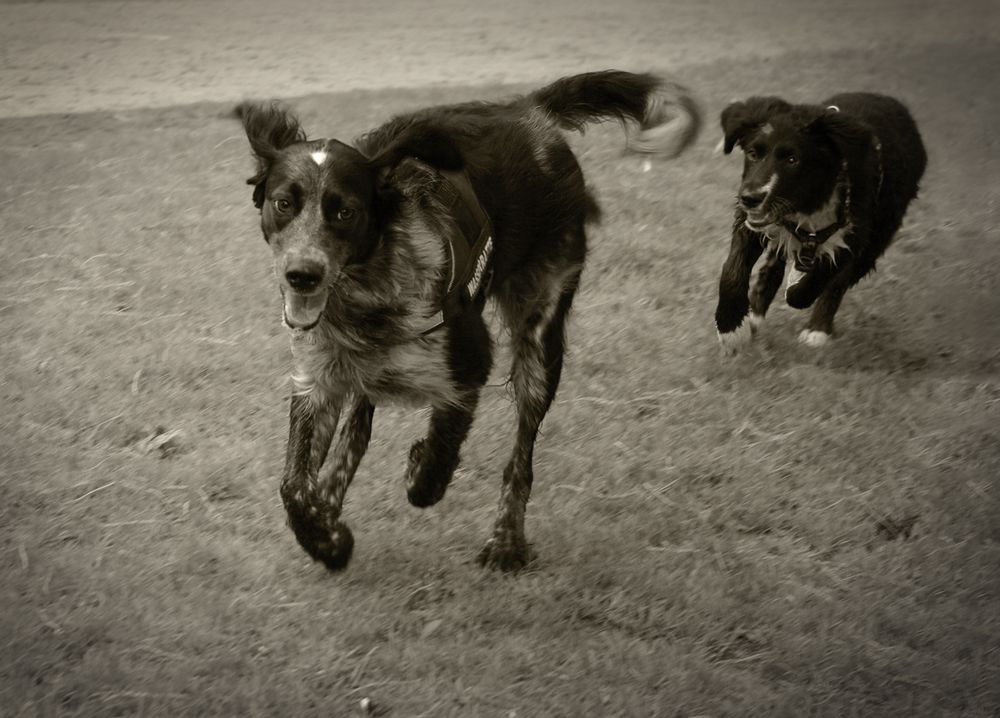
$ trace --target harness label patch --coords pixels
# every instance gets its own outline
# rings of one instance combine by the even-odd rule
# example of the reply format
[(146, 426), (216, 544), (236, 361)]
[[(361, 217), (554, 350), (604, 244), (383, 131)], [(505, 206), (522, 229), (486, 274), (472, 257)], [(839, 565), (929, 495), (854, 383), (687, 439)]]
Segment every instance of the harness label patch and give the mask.
[(493, 248), (492, 236), (488, 236), (482, 251), (477, 258), (472, 276), (466, 287), (471, 297), (476, 298), (482, 283), (489, 260), (492, 254)]

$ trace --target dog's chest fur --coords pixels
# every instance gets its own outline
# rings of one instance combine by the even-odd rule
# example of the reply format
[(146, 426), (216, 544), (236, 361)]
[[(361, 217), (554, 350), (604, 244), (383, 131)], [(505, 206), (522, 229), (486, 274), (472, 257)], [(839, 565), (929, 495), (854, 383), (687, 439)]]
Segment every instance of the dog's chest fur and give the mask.
[[(838, 221), (840, 203), (839, 192), (835, 189), (822, 208), (810, 214), (795, 213), (787, 217), (791, 222), (804, 229), (813, 232), (828, 227)], [(781, 252), (786, 259), (795, 260), (802, 248), (802, 242), (791, 232), (783, 226), (776, 224), (767, 228), (764, 233), (767, 237), (769, 246)], [(851, 249), (846, 240), (853, 227), (848, 220), (845, 225), (816, 247), (817, 256), (825, 256), (827, 260), (836, 265), (838, 251)]]
[[(430, 217), (415, 201), (405, 204), (391, 235), (368, 264), (367, 275), (360, 276), (328, 301), (327, 310), (318, 325), (309, 332), (292, 331), (291, 346), (295, 368), (292, 377), (295, 391), (320, 403), (350, 394), (365, 394), (375, 403), (394, 403), (443, 405), (457, 401), (449, 363), (447, 337), (443, 330), (424, 334), (428, 318), (439, 309), (446, 258), (441, 236), (442, 228), (432, 224)], [(346, 310), (341, 302), (351, 302), (351, 310)]]
[(320, 403), (350, 394), (363, 394), (377, 404), (384, 403), (426, 404), (439, 405), (455, 401), (455, 388), (450, 376), (445, 334), (436, 333), (387, 347), (366, 347), (360, 350), (346, 347), (328, 332), (319, 331), (319, 327), (314, 332), (293, 334), (291, 342), (295, 368), (292, 378), (295, 392), (306, 395)]

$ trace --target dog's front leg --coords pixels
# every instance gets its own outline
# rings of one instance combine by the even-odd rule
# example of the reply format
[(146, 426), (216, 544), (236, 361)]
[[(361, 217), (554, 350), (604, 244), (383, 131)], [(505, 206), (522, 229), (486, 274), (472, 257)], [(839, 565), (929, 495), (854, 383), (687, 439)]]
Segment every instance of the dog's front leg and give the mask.
[(350, 559), (354, 539), (347, 526), (340, 521), (344, 495), (368, 446), (374, 407), (366, 397), (358, 396), (343, 424), (334, 452), (327, 455), (339, 414), (339, 405), (316, 405), (307, 397), (293, 395), (290, 416), (290, 431), (285, 473), (282, 481), (281, 492), (290, 525), (300, 544), (311, 557), (322, 562), (331, 570), (343, 568)]
[(460, 449), (471, 427), (480, 392), (479, 386), (466, 389), (459, 403), (440, 406), (433, 408), (427, 437), (416, 442), (410, 449), (406, 474), (406, 489), (409, 502), (414, 506), (422, 508), (432, 506), (443, 498), (453, 474), (459, 463)]
[(749, 294), (749, 308), (750, 312), (747, 319), (752, 333), (756, 333), (762, 323), (767, 312), (781, 284), (785, 272), (786, 262), (780, 249), (770, 245), (758, 271), (756, 280)]
[(750, 277), (754, 264), (761, 255), (763, 248), (763, 239), (761, 235), (751, 231), (744, 226), (742, 220), (738, 217), (733, 232), (729, 256), (723, 266), (719, 284), (719, 298), (715, 316), (718, 339), (725, 354), (734, 354), (751, 339), (751, 323), (745, 320), (750, 307), (748, 294)]

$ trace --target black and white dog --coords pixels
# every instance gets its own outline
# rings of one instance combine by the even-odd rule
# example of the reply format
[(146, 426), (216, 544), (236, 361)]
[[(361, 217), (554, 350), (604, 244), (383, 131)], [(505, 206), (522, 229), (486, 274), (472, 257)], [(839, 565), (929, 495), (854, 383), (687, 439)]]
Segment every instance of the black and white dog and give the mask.
[[(722, 270), (715, 326), (725, 352), (734, 354), (757, 330), (782, 282), (786, 263), (791, 262), (785, 293), (786, 302), (794, 308), (814, 307), (799, 341), (814, 347), (827, 343), (832, 335), (834, 317), (847, 290), (871, 271), (898, 231), (909, 203), (915, 196), (928, 159), (920, 135), (910, 112), (895, 99), (874, 93), (839, 94), (818, 105), (793, 105), (777, 97), (754, 97), (727, 106), (721, 114), (725, 154), (739, 144), (745, 157), (730, 251)], [(765, 252), (754, 286), (750, 288), (751, 269)]]
[(238, 108), (256, 161), (253, 196), (272, 255), (295, 365), (288, 445), (281, 492), (291, 527), (304, 550), (331, 569), (344, 568), (352, 554), (353, 536), (341, 519), (344, 496), (369, 443), (375, 406), (395, 401), (431, 407), (427, 435), (412, 446), (405, 471), (408, 500), (418, 508), (433, 505), (445, 495), (492, 363), (492, 341), (481, 311), (486, 300), (494, 301), (510, 335), (511, 377), (517, 412), (510, 458), (503, 471), (499, 507), (492, 536), (479, 556), (484, 565), (509, 571), (524, 567), (530, 556), (524, 532), (525, 511), (533, 480), (533, 451), (539, 428), (560, 383), (567, 318), (586, 258), (586, 224), (599, 216), (598, 205), (585, 185), (582, 169), (561, 131), (613, 118), (635, 126), (628, 141), (631, 148), (673, 157), (691, 144), (699, 123), (697, 108), (684, 88), (654, 75), (609, 70), (566, 77), (527, 95), (502, 102), (476, 102), (424, 109), (395, 117), (350, 144), (331, 139), (308, 139), (296, 118), (275, 105), (244, 104)]

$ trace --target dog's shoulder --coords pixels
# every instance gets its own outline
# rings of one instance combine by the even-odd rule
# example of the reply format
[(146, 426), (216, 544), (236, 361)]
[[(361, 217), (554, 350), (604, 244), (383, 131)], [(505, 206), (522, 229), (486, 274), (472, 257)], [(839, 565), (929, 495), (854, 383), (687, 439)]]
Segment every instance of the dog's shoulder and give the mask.
[(899, 99), (884, 94), (856, 92), (835, 95), (826, 100), (827, 104), (837, 108), (845, 123), (853, 127), (856, 146), (861, 147), (867, 144), (876, 148), (876, 162), (879, 171), (885, 174), (884, 182), (899, 182), (903, 194), (910, 196), (916, 192), (916, 185), (926, 168), (927, 160), (926, 150), (915, 120), (907, 106)]
[(919, 142), (919, 133), (914, 119), (909, 109), (901, 100), (887, 95), (863, 92), (837, 94), (827, 99), (824, 104), (831, 108), (836, 108), (846, 120), (855, 122), (876, 137), (883, 143), (910, 143)]

